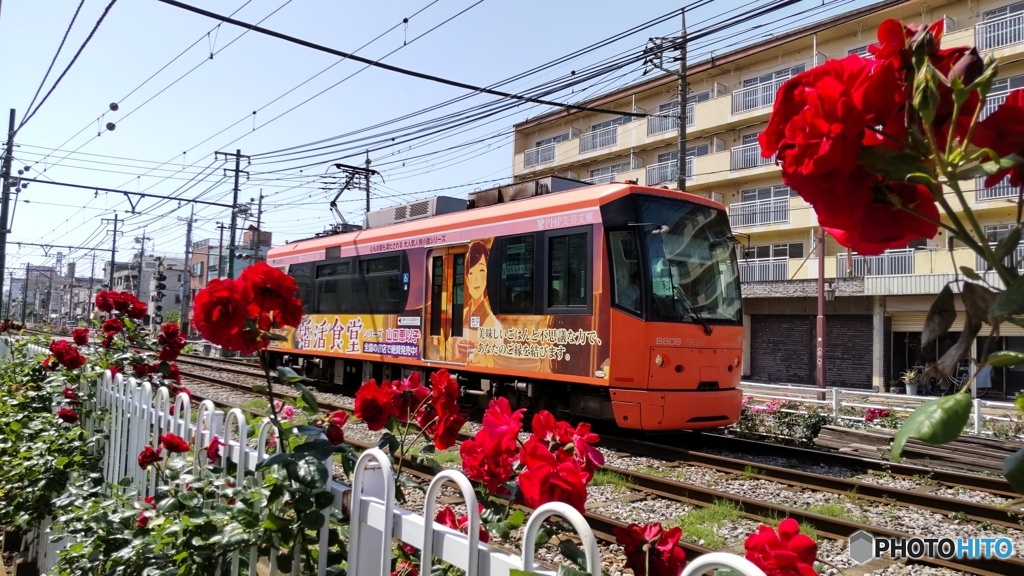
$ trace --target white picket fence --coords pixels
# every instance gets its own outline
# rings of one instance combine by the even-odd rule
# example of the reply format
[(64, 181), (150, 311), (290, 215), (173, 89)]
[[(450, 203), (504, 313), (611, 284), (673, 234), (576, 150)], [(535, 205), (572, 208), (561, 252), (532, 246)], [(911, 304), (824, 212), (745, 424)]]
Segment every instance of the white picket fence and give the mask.
[[(827, 411), (839, 422), (864, 422), (864, 416), (858, 414), (870, 408), (890, 410), (908, 414), (925, 402), (937, 397), (872, 392), (864, 390), (829, 388), (822, 390), (808, 386), (782, 385), (742, 382), (741, 387), (745, 396), (752, 396), (758, 400), (773, 400), (794, 401), (800, 405), (797, 409), (784, 408), (783, 412), (804, 413), (813, 408)], [(972, 402), (971, 420), (963, 432), (974, 435), (991, 435), (990, 431), (986, 430), (985, 423), (994, 424), (998, 423), (1011, 424), (1018, 423), (1020, 419), (1009, 415), (1018, 413), (1013, 403), (987, 400), (976, 398)], [(816, 399), (819, 392), (824, 392), (824, 400)], [(850, 408), (855, 413), (849, 415)]]
[[(388, 455), (376, 448), (365, 451), (356, 464), (351, 487), (332, 480), (327, 487), (334, 495), (333, 510), (342, 513), (344, 500), (350, 499), (349, 576), (390, 576), (393, 546), (399, 541), (422, 550), (420, 574), (431, 574), (430, 566), (436, 558), (464, 570), (467, 576), (508, 576), (511, 570), (522, 570), (550, 576), (555, 573), (535, 563), (534, 542), (544, 520), (553, 515), (567, 520), (575, 530), (586, 556), (587, 571), (593, 576), (602, 576), (601, 559), (595, 536), (581, 513), (561, 502), (546, 503), (530, 515), (523, 531), (521, 553), (517, 556), (479, 541), (477, 503), (471, 483), (461, 472), (446, 470), (434, 478), (428, 487), (423, 515), (396, 507), (394, 474)], [(247, 422), (242, 410), (235, 408), (224, 414), (207, 399), (198, 406), (195, 422), (191, 422), (192, 406), (184, 393), (171, 400), (165, 387), (154, 390), (149, 383), (105, 372), (93, 385), (94, 402), (109, 413), (109, 436), (103, 468), (105, 482), (115, 484), (127, 477), (142, 496), (155, 493), (156, 474), (139, 469), (136, 456), (147, 446), (156, 447), (159, 435), (172, 432), (192, 442), (199, 466), (205, 458), (204, 449), (215, 435), (226, 444), (221, 455), (237, 462), (237, 485), (242, 485), (245, 474), (256, 474), (256, 464), (265, 458), (272, 425), (267, 418), (261, 421), (255, 449), (248, 446)], [(434, 517), (438, 495), (446, 483), (453, 483), (461, 492), (469, 512), (468, 535), (425, 519)], [(680, 576), (694, 576), (718, 569), (733, 570), (741, 576), (765, 576), (763, 571), (742, 557), (716, 551), (691, 560)], [(45, 574), (56, 565), (58, 552), (69, 542), (51, 542), (48, 521), (38, 528), (33, 544), (40, 572)], [(249, 556), (249, 576), (256, 576), (259, 558), (254, 547)], [(317, 573), (323, 576), (327, 569), (327, 553), (321, 553)], [(320, 545), (326, 552), (328, 533), (326, 526), (320, 533)], [(277, 574), (275, 557), (266, 562), (270, 575)], [(231, 573), (238, 576), (240, 570), (236, 558)], [(293, 562), (293, 574), (299, 574), (300, 562)], [(48, 353), (45, 349), (33, 347), (33, 352)], [(87, 428), (98, 424), (86, 421)]]

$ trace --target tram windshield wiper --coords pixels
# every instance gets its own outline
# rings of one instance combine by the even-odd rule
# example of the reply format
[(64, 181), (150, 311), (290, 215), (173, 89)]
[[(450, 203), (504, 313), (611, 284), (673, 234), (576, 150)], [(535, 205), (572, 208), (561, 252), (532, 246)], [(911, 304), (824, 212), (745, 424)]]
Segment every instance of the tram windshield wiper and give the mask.
[(713, 334), (713, 328), (700, 312), (695, 308), (678, 285), (673, 284), (674, 293), (678, 298), (684, 308), (683, 313), (688, 314), (702, 326), (705, 334), (709, 336)]

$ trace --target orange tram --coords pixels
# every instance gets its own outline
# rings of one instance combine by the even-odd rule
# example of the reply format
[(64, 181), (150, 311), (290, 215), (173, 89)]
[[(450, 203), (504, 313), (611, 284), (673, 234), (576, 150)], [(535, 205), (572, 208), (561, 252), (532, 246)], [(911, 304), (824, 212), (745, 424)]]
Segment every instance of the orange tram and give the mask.
[(672, 190), (617, 183), (598, 185), (553, 177), (471, 193), (469, 201), (440, 197), (369, 213), (368, 228), (293, 242), (269, 251), (268, 262), (296, 278), (306, 315), (298, 327), (285, 330), (286, 340), (271, 343), (272, 362), (292, 366), (317, 380), (355, 386), (368, 379), (391, 380), (445, 368), (457, 376), (465, 400), (484, 407), (491, 397), (506, 396), (515, 408), (542, 409), (590, 420), (611, 420), (624, 429), (687, 430), (725, 426), (738, 420), (741, 403), (740, 381), (743, 344), (740, 286), (735, 244), (723, 206), (708, 199)]

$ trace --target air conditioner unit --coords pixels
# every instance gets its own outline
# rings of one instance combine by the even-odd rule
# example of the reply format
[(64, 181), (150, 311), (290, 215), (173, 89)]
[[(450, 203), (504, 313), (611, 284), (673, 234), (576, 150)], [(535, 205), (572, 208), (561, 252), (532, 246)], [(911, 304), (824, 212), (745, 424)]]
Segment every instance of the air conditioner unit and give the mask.
[(369, 228), (377, 228), (465, 210), (467, 206), (466, 200), (458, 198), (443, 196), (437, 196), (406, 204), (391, 207), (367, 213), (367, 223)]

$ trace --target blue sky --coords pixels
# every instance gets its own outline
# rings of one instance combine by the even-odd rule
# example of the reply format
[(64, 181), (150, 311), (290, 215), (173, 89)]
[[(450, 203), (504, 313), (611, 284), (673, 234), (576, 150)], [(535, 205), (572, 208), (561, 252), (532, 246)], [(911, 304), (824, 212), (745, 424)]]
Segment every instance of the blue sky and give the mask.
[[(267, 153), (345, 134), (374, 135), (495, 101), (494, 96), (476, 95), (433, 112), (396, 122), (399, 117), (468, 93), (464, 90), (379, 70), (225, 24), (152, 0), (118, 0), (72, 67), (16, 138), (15, 169), (32, 166), (29, 176), (91, 186), (230, 203), (232, 182), (213, 152), (237, 150), (254, 157), (242, 181), (241, 202), (264, 194), (264, 229), (273, 232), (276, 244), (313, 235), (336, 221), (327, 204), (334, 193), (321, 190), (334, 162), (362, 164), (366, 142), (352, 143), (344, 153), (329, 148), (315, 158), (261, 156)], [(639, 2), (540, 0), (424, 0), (373, 2), (327, 0), (192, 0), (189, 4), (334, 48), (413, 70), (481, 86), (504, 80), (680, 8), (681, 3), (658, 0)], [(509, 180), (512, 165), (511, 126), (546, 109), (525, 103), (479, 122), (411, 143), (381, 143), (369, 157), (384, 179), (374, 179), (373, 210), (439, 193), (461, 197), (474, 189)], [(142, 198), (134, 215), (124, 195), (31, 184), (17, 201), (9, 241), (109, 247), (112, 238), (101, 218), (124, 218), (117, 258), (127, 261), (136, 248), (133, 237), (148, 236), (147, 250), (183, 254), (190, 204)], [(0, 111), (16, 108), (19, 124), (81, 0), (6, 0), (0, 13), (0, 52), (6, 56)], [(807, 0), (690, 48), (690, 61), (704, 60), (711, 49), (725, 50), (867, 4), (860, 0)], [(502, 87), (504, 91), (524, 91), (621, 54), (636, 53), (650, 37), (678, 34), (679, 18), (675, 18)], [(36, 103), (45, 95), (93, 28), (110, 0), (86, 0)], [(715, 0), (687, 13), (690, 33), (725, 17), (772, 4), (765, 1)], [(631, 64), (587, 85), (547, 96), (568, 103), (641, 79), (642, 65)], [(217, 222), (229, 222), (228, 209), (197, 206), (193, 240), (218, 237)], [(8, 244), (8, 269), (23, 270), (26, 263), (52, 265), (53, 250)], [(363, 195), (347, 192), (339, 205), (349, 221), (362, 223)], [(75, 249), (69, 256), (86, 275), (91, 253)]]

